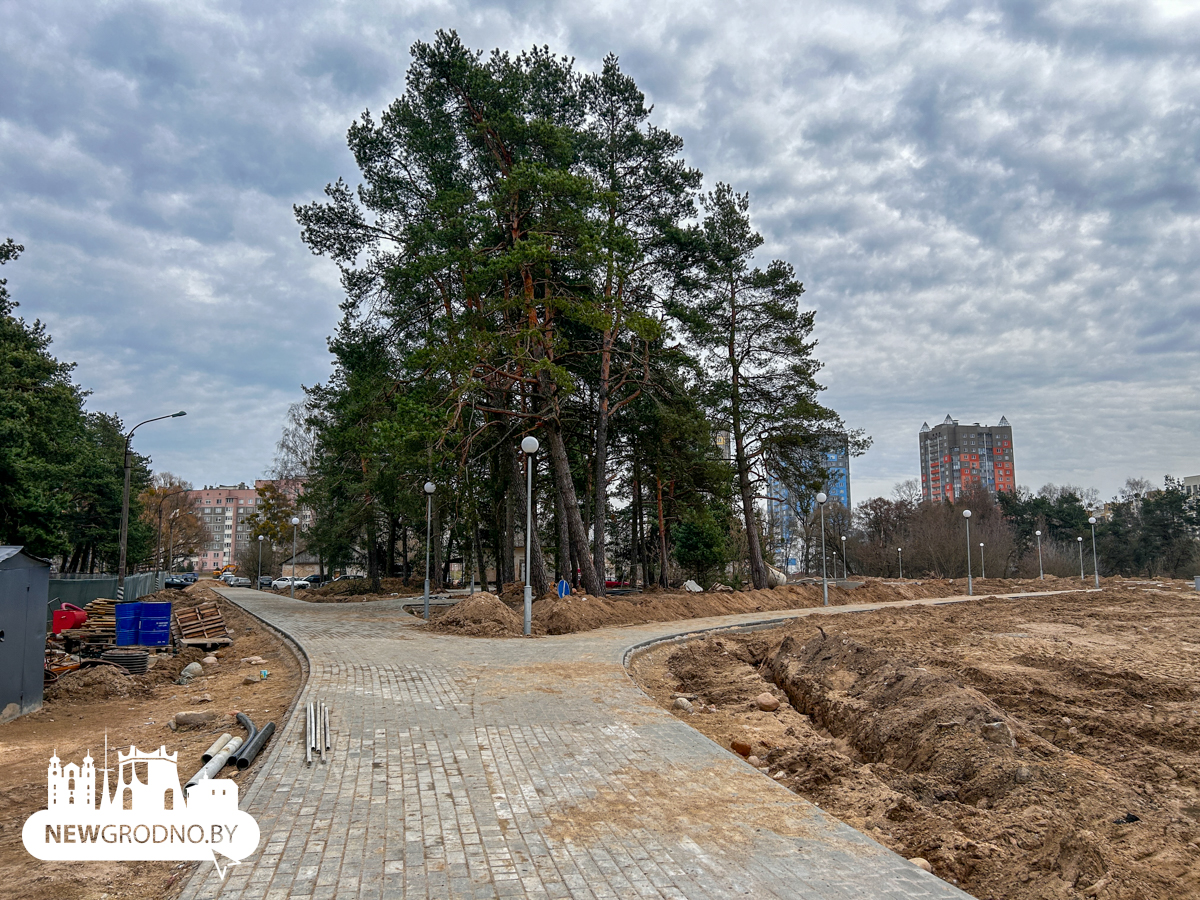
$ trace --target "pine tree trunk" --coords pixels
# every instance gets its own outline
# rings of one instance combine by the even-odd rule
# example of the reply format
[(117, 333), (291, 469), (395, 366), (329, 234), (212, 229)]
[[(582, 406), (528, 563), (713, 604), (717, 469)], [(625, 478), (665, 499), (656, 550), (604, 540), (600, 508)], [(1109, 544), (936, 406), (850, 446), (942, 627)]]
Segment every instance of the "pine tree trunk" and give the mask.
[(667, 545), (664, 510), (662, 499), (662, 481), (656, 472), (657, 506), (659, 533), (660, 553), (659, 584), (664, 588), (668, 588), (667, 563)]
[(569, 534), (561, 495), (555, 489), (554, 494), (556, 511), (555, 516), (557, 538), (556, 559), (556, 580), (565, 579), (570, 583), (573, 579), (573, 568), (571, 564), (569, 544)]
[(429, 576), (431, 583), (430, 590), (440, 592), (444, 586), (442, 574), (443, 547), (442, 536), (441, 508), (438, 495), (434, 494), (432, 504), (431, 532), (432, 552), (431, 572)]
[(606, 570), (607, 462), (607, 445), (609, 418), (609, 382), (613, 336), (611, 330), (606, 329), (602, 335), (600, 375), (597, 390), (597, 411), (595, 425), (595, 444), (593, 478), (593, 548), (592, 559), (602, 594), (604, 593)]
[(546, 435), (557, 489), (562, 496), (572, 548), (578, 560), (583, 587), (588, 594), (595, 596), (601, 595), (603, 586), (599, 581), (593, 564), (588, 552), (588, 542), (571, 475), (568, 454), (557, 421), (549, 419), (545, 422), (543, 430)]
[(397, 521), (395, 517), (389, 514), (388, 525), (388, 535), (386, 553), (386, 577), (393, 577), (395, 573), (395, 555), (396, 533)]

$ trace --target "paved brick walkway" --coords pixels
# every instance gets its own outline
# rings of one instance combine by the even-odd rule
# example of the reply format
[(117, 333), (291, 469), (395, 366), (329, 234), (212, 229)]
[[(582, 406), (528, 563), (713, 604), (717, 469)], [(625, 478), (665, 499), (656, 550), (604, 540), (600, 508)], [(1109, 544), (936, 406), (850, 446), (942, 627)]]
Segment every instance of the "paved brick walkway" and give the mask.
[[(690, 630), (755, 621), (763, 614), (652, 625), (536, 639), (476, 639), (424, 634), (394, 600), (361, 605), (314, 604), (232, 588), (225, 595), (293, 637), (308, 655), (311, 669), (298, 710), (274, 737), (262, 770), (241, 801), (262, 827), (259, 851), (219, 880), (211, 864), (202, 864), (181, 898), (512, 898), (872, 898), (965, 898), (964, 894), (810, 805), (655, 705), (627, 677), (622, 661), (631, 645)], [(303, 704), (318, 698), (332, 705), (333, 750), (328, 764), (305, 766)], [(802, 609), (773, 619), (822, 612)]]

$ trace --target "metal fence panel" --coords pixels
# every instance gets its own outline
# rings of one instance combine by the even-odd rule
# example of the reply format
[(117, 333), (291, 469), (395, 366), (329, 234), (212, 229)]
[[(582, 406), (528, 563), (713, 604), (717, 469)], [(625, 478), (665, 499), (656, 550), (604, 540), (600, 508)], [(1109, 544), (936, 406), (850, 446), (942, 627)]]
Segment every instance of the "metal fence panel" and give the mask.
[[(61, 608), (62, 603), (69, 603), (82, 608), (97, 598), (117, 598), (117, 576), (107, 576), (52, 578), (49, 582), (49, 603), (47, 607), (47, 620), (50, 621), (52, 612)], [(127, 576), (125, 580), (125, 599), (133, 600), (157, 591), (162, 573), (156, 571)]]

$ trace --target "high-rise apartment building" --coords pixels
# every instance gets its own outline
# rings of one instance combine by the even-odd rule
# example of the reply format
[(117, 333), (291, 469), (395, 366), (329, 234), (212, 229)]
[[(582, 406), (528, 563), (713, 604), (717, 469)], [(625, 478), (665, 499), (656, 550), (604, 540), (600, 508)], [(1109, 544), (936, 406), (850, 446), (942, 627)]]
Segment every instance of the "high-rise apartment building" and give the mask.
[(1003, 415), (997, 425), (961, 424), (948, 415), (941, 424), (932, 428), (924, 422), (919, 434), (922, 494), (925, 500), (941, 499), (952, 501), (962, 496), (963, 492), (975, 488), (984, 488), (991, 492), (1014, 491), (1016, 486), (1011, 425)]
[[(202, 489), (190, 491), (187, 495), (193, 506), (193, 510), (206, 529), (208, 540), (191, 560), (195, 571), (210, 571), (233, 563), (239, 551), (251, 543), (251, 525), (245, 520), (258, 511), (257, 489), (271, 482), (257, 479), (252, 488), (243, 483), (236, 485), (206, 486)], [(301, 484), (295, 481), (275, 481), (275, 485), (292, 500), (296, 500)], [(302, 505), (298, 512), (301, 533), (311, 524), (311, 511)]]

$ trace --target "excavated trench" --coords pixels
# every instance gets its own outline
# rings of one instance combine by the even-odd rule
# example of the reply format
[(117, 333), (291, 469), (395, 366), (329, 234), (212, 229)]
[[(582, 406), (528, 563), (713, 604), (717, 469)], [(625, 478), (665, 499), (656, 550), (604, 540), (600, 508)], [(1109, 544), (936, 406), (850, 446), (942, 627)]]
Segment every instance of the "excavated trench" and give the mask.
[[(1200, 898), (1200, 800), (1196, 734), (1184, 710), (1194, 707), (1197, 693), (1191, 680), (1098, 656), (1066, 655), (1055, 637), (1046, 646), (1007, 623), (993, 626), (1002, 644), (1025, 652), (999, 652), (981, 623), (947, 610), (925, 610), (912, 613), (913, 640), (907, 644), (896, 632), (800, 624), (742, 636), (716, 635), (662, 652), (672, 693), (694, 696), (694, 714), (676, 713), (727, 747), (737, 743), (770, 776), (903, 855), (929, 859), (935, 873), (984, 900), (1095, 897), (1105, 900)], [(958, 636), (979, 642), (978, 652), (918, 633), (927, 625), (949, 619)], [(786, 702), (777, 712), (764, 712), (754, 700), (765, 691)], [(904, 615), (889, 612), (889, 625), (903, 625)], [(1002, 620), (1020, 611), (1011, 602)], [(854, 618), (872, 627), (871, 613)], [(1168, 798), (1155, 782), (1170, 782)]]

